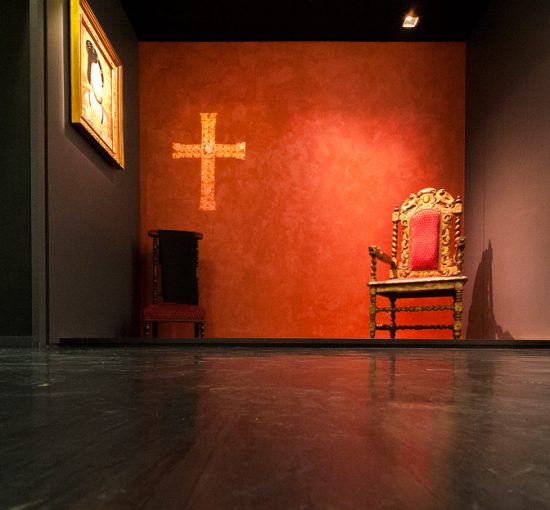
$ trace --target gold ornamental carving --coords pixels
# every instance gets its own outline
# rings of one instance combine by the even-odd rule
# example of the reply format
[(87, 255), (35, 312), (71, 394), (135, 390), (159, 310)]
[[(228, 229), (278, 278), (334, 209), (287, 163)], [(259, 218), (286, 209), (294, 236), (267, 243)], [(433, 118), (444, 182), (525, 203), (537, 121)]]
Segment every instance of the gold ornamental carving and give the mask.
[(232, 158), (244, 160), (246, 151), (246, 143), (242, 142), (233, 144), (217, 144), (215, 137), (216, 113), (201, 113), (201, 144), (185, 144), (174, 142), (172, 146), (173, 148), (172, 159), (193, 158), (201, 159), (201, 193), (199, 206), (199, 210), (208, 211), (216, 210), (215, 193), (215, 162), (216, 158)]

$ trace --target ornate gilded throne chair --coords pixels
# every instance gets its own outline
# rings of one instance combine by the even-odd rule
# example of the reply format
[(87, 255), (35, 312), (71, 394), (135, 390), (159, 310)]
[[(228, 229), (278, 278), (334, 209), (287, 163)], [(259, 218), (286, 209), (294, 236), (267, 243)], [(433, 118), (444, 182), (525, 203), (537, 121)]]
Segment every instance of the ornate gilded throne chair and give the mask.
[[(452, 331), (454, 339), (460, 339), (462, 332), (462, 301), (463, 287), (468, 278), (462, 274), (465, 239), (461, 234), (462, 204), (459, 197), (455, 199), (443, 189), (426, 188), (408, 197), (400, 207), (396, 206), (392, 215), (393, 226), (391, 256), (385, 253), (378, 246), (368, 246), (371, 258), (370, 305), (369, 309), (370, 321), (369, 327), (370, 337), (374, 338), (377, 330), (388, 330), (393, 339), (398, 330), (448, 329)], [(398, 324), (396, 320), (396, 312), (411, 312), (446, 311), (453, 311), (453, 320), (451, 324)], [(401, 298), (435, 298), (438, 297), (452, 297), (452, 304), (397, 306), (397, 300)], [(377, 260), (389, 265), (389, 279), (381, 281), (377, 280)], [(376, 323), (377, 312), (389, 312), (389, 323)], [(379, 306), (377, 302), (378, 295), (389, 299), (389, 306)], [(398, 261), (398, 246), (400, 242), (401, 248)]]
[(201, 233), (193, 232), (166, 230), (152, 230), (147, 233), (153, 239), (152, 298), (152, 304), (145, 307), (142, 314), (146, 336), (158, 337), (158, 322), (186, 322), (194, 324), (194, 337), (203, 337), (205, 332), (206, 314), (204, 309), (199, 305), (198, 290), (198, 241), (203, 238)]

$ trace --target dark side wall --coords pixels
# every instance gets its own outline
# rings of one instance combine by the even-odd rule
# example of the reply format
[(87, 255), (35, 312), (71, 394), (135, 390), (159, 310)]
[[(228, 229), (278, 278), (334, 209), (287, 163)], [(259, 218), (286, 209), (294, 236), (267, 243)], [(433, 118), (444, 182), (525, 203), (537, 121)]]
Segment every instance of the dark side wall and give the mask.
[(125, 170), (116, 170), (70, 123), (69, 34), (69, 0), (48, 0), (46, 16), (47, 30), (47, 164), (49, 220), (49, 285), (50, 339), (55, 342), (59, 337), (115, 337), (136, 335), (138, 321), (137, 292), (139, 207), (138, 122), (138, 70), (137, 39), (118, 0), (89, 0), (90, 5), (123, 64)]
[(466, 201), (465, 214), (467, 245), (466, 269), (471, 277), (466, 302), (470, 304), (466, 311), (466, 332), (468, 338), (510, 338), (523, 339), (550, 338), (550, 321), (547, 308), (550, 297), (550, 265), (547, 260), (550, 243), (550, 145), (548, 141), (550, 134), (550, 2), (530, 2), (528, 8), (520, 0), (499, 0), (491, 4), (467, 45)]
[(32, 305), (31, 242), (31, 197), (29, 96), (30, 92), (29, 21), (28, 3), (18, 0), (7, 0), (2, 2), (0, 21), (0, 74), (2, 78), (3, 99), (0, 103), (0, 183), (1, 194), (0, 205), (0, 216), (2, 239), (0, 246), (0, 263), (3, 269), (0, 281), (0, 337), (29, 337), (32, 333), (31, 309)]

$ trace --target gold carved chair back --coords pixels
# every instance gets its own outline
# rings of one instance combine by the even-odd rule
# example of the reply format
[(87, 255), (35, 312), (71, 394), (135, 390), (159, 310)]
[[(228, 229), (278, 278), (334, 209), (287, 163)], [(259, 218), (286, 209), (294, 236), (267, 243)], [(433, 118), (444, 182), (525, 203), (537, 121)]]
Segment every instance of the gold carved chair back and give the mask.
[[(392, 215), (393, 226), (392, 241), (392, 262), (390, 272), (390, 278), (410, 278), (425, 277), (454, 276), (462, 274), (463, 258), (463, 246), (464, 240), (461, 236), (462, 203), (459, 197), (455, 199), (444, 189), (425, 188), (407, 198), (400, 207), (395, 208)], [(398, 262), (397, 253), (400, 243), (400, 256)]]

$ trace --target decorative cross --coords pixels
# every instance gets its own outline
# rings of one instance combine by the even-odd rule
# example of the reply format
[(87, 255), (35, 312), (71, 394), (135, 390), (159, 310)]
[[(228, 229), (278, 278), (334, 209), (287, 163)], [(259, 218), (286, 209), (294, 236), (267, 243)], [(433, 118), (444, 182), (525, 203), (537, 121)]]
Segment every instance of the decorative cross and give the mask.
[(201, 144), (182, 144), (174, 142), (172, 159), (189, 158), (201, 158), (201, 195), (199, 209), (206, 211), (216, 209), (215, 196), (215, 158), (234, 158), (244, 160), (245, 158), (246, 143), (244, 142), (233, 144), (216, 144), (215, 139), (215, 135), (216, 113), (201, 113), (202, 137)]

